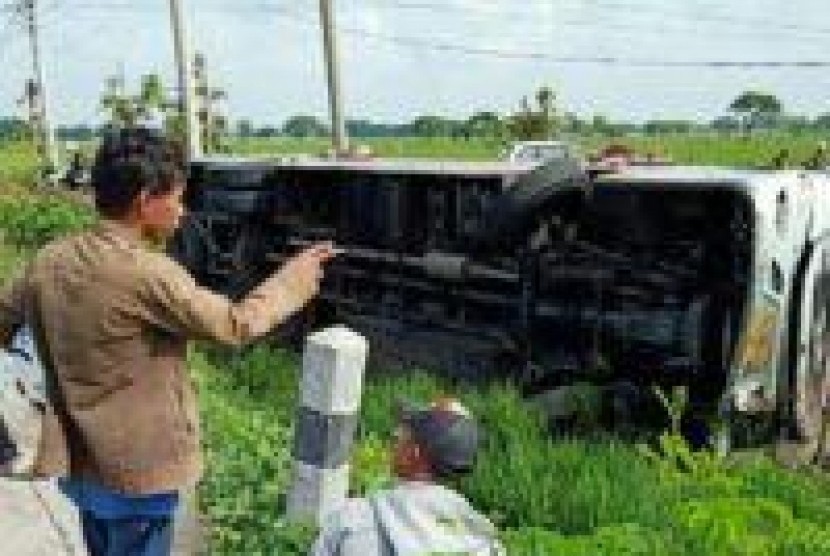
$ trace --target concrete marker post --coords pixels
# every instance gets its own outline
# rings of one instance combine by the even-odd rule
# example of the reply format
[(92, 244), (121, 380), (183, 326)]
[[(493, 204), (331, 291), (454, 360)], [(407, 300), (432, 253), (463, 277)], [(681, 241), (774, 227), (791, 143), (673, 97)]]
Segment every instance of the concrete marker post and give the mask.
[(300, 387), (300, 397), (293, 449), (294, 476), (287, 500), (287, 517), (291, 520), (312, 520), (319, 525), (328, 513), (338, 508), (346, 499), (348, 491), (349, 469), (348, 459), (351, 452), (362, 394), (364, 370), (368, 353), (368, 342), (363, 336), (343, 326), (336, 326), (312, 334), (307, 339), (303, 357), (303, 374)]

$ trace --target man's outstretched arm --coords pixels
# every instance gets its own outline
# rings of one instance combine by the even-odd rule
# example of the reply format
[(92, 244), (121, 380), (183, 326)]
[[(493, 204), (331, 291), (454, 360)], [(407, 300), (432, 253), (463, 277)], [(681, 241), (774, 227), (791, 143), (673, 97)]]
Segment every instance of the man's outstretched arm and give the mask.
[(230, 345), (243, 345), (267, 333), (278, 324), (299, 310), (318, 293), (323, 274), (323, 266), (333, 255), (332, 246), (326, 242), (308, 248), (293, 257), (240, 301), (235, 302), (198, 285), (190, 274), (176, 262), (160, 254), (154, 255), (153, 268), (149, 269), (140, 291), (142, 317), (163, 329), (197, 339), (204, 339)]

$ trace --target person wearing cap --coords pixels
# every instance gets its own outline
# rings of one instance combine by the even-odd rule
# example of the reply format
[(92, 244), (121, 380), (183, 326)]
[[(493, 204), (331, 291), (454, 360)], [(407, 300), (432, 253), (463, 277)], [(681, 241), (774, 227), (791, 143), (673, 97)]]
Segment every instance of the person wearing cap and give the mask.
[(91, 556), (162, 556), (170, 553), (173, 518), (180, 490), (193, 486), (202, 474), (198, 412), (194, 389), (186, 368), (187, 341), (195, 339), (237, 346), (264, 335), (317, 294), (325, 262), (333, 255), (331, 244), (315, 244), (290, 259), (238, 302), (201, 287), (185, 269), (159, 249), (177, 228), (182, 217), (186, 169), (177, 146), (152, 129), (121, 129), (105, 139), (97, 153), (91, 177), (100, 222), (92, 229), (56, 241), (41, 249), (0, 297), (0, 338), (7, 345), (17, 329), (30, 325), (45, 372), (50, 407), (44, 418), (35, 476), (62, 477), (62, 489), (79, 509), (85, 543)]
[(396, 443), (393, 455), (393, 471), (398, 481), (395, 487), (377, 492), (366, 498), (350, 499), (338, 510), (326, 517), (310, 556), (416, 556), (442, 553), (453, 554), (501, 556), (505, 553), (492, 523), (473, 508), (465, 498), (447, 485), (453, 478), (471, 472), (480, 444), (481, 430), (470, 412), (458, 400), (445, 398), (436, 401), (426, 408), (406, 403), (400, 403)]

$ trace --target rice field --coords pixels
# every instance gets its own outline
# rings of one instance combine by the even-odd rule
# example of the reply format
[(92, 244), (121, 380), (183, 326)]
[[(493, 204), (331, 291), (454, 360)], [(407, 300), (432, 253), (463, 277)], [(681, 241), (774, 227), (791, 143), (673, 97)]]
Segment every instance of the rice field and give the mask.
[[(687, 135), (633, 136), (613, 138), (595, 136), (577, 137), (572, 140), (585, 153), (595, 152), (608, 144), (620, 144), (634, 147), (638, 152), (658, 154), (681, 164), (751, 167), (766, 165), (785, 148), (790, 152), (793, 164), (807, 160), (815, 151), (819, 142), (830, 138), (818, 133), (789, 134), (773, 132), (748, 136), (705, 133)], [(410, 138), (352, 139), (352, 146), (380, 157), (407, 157), (482, 160), (498, 158), (507, 146), (505, 142), (494, 139), (465, 139), (409, 137)], [(323, 155), (331, 149), (327, 139), (270, 138), (266, 139), (237, 139), (230, 142), (230, 151), (236, 154), (262, 156), (305, 153), (315, 155)]]

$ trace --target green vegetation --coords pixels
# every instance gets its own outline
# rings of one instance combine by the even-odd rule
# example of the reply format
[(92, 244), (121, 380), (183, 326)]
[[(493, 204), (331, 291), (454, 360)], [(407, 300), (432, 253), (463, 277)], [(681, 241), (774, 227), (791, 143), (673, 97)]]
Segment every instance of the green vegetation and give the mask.
[[(354, 457), (352, 483), (356, 495), (387, 485), (393, 397), (402, 395), (425, 401), (441, 391), (459, 395), (480, 418), (487, 432), (483, 457), (474, 474), (460, 483), (461, 490), (500, 527), (510, 555), (692, 555), (815, 556), (830, 554), (830, 477), (818, 473), (782, 471), (763, 456), (741, 464), (720, 460), (708, 452), (694, 453), (677, 437), (668, 431), (653, 446), (633, 445), (611, 438), (553, 438), (547, 431), (542, 416), (523, 402), (514, 388), (505, 384), (457, 389), (435, 378), (415, 373), (404, 376), (373, 375), (367, 382)], [(214, 554), (305, 554), (315, 534), (313, 528), (285, 523), (281, 516), (286, 489), (291, 477), (290, 450), (298, 384), (298, 357), (284, 350), (261, 345), (236, 351), (194, 347), (189, 357), (200, 395), (207, 471), (199, 492)], [(5, 239), (0, 250), (0, 273), (6, 277), (34, 246), (91, 223), (90, 208), (53, 195), (45, 197), (6, 187), (0, 198), (0, 223)], [(12, 166), (5, 161), (21, 150), (0, 151), (0, 168)], [(730, 153), (728, 144), (709, 143), (713, 151)], [(442, 153), (456, 142), (432, 143)], [(12, 164), (26, 171), (26, 161), (16, 161)]]
[(590, 138), (582, 144), (590, 151), (595, 150), (611, 142), (630, 146), (640, 153), (652, 153), (664, 156), (679, 164), (711, 165), (735, 167), (756, 167), (768, 165), (784, 148), (790, 152), (792, 165), (798, 165), (814, 154), (820, 141), (827, 138), (827, 134), (809, 132), (799, 133), (768, 132), (751, 135), (681, 134), (646, 136), (630, 136), (618, 139)]
[(27, 183), (32, 181), (35, 174), (35, 151), (34, 147), (31, 143), (20, 141), (4, 142), (0, 141), (0, 192), (4, 192), (9, 189), (15, 184)]
[[(632, 134), (616, 137), (595, 134), (575, 136), (572, 140), (587, 154), (596, 152), (611, 144), (631, 146), (639, 153), (651, 153), (666, 157), (679, 164), (712, 165), (738, 167), (757, 167), (767, 165), (784, 149), (790, 153), (790, 164), (797, 165), (805, 161), (814, 154), (820, 141), (830, 139), (830, 134), (818, 131), (788, 132), (769, 131), (748, 135), (736, 134), (719, 134), (711, 132), (652, 134)], [(447, 137), (384, 137), (380, 138), (351, 138), (352, 145), (374, 157), (389, 158), (427, 158), (473, 160), (490, 160), (499, 158), (509, 143), (500, 139), (489, 137), (467, 139)], [(311, 156), (325, 156), (331, 149), (330, 140), (320, 137), (296, 138), (291, 137), (257, 138), (235, 138), (229, 142), (229, 151), (235, 155), (273, 157), (304, 155)], [(0, 191), (9, 183), (28, 183), (34, 175), (33, 150), (23, 142), (0, 144)]]
[[(804, 161), (814, 154), (818, 144), (825, 136), (817, 132), (805, 132), (800, 134), (769, 132), (752, 135), (721, 135), (710, 133), (690, 134), (634, 135), (617, 138), (598, 136), (581, 137), (576, 141), (586, 153), (595, 152), (612, 143), (631, 146), (641, 153), (652, 153), (666, 157), (679, 164), (714, 165), (741, 167), (754, 167), (768, 165), (784, 148), (789, 151), (793, 165)], [(365, 145), (374, 156), (397, 158), (405, 157), (483, 160), (498, 158), (507, 144), (497, 139), (476, 139), (470, 140), (447, 138), (410, 137), (406, 138), (385, 138), (353, 139), (354, 144)], [(322, 138), (302, 138), (239, 138), (229, 144), (233, 153), (245, 155), (274, 156), (307, 153), (318, 155), (326, 153), (330, 147), (329, 140)]]
[(37, 195), (19, 196), (15, 198), (5, 199), (0, 205), (0, 227), (4, 234), (6, 242), (19, 247), (28, 249), (37, 248), (63, 235), (86, 228), (96, 220), (91, 207), (78, 203), (71, 203), (61, 195)]
[[(488, 434), (484, 453), (474, 474), (459, 487), (500, 526), (510, 555), (560, 554), (573, 555), (621, 554), (724, 555), (822, 555), (830, 552), (830, 481), (827, 477), (783, 471), (762, 457), (740, 466), (719, 460), (709, 453), (693, 453), (676, 437), (666, 434), (656, 448), (634, 446), (609, 438), (552, 438), (545, 428), (542, 416), (524, 403), (510, 385), (458, 389), (422, 374), (370, 379), (366, 387), (351, 482), (357, 494), (389, 483), (387, 459), (393, 422), (391, 400), (400, 395), (425, 400), (440, 392), (457, 392), (481, 419)], [(291, 473), (289, 452), (298, 384), (298, 357), (281, 350), (260, 346), (238, 352), (194, 351), (190, 356), (201, 394), (209, 470), (202, 487), (202, 504), (211, 523), (213, 550), (218, 554), (305, 554), (314, 533), (308, 528), (290, 527), (282, 521), (281, 510)]]

